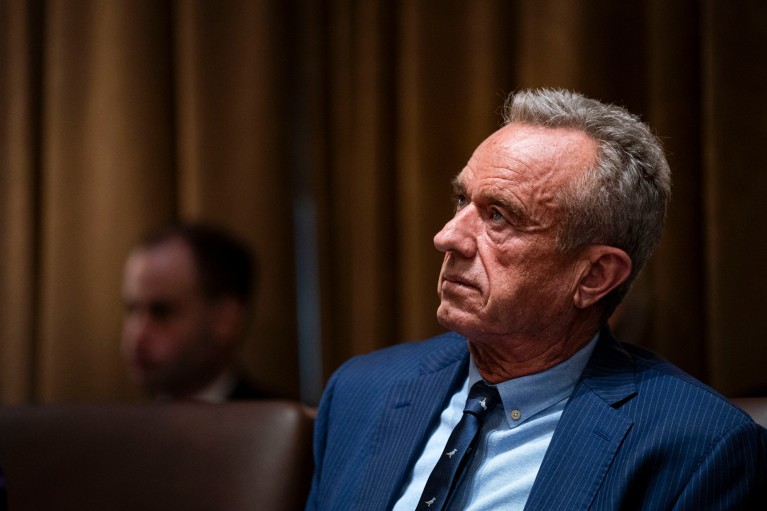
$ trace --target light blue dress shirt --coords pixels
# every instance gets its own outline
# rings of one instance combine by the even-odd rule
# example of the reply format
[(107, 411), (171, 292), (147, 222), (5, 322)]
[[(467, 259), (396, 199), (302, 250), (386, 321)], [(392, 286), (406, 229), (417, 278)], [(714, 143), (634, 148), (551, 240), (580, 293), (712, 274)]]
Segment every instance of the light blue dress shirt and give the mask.
[[(501, 396), (501, 403), (488, 416), (482, 428), (474, 457), (457, 487), (448, 509), (466, 511), (493, 510), (523, 510), (534, 481), (563, 410), (589, 360), (597, 341), (598, 333), (591, 342), (566, 361), (545, 371), (500, 383), (496, 386)], [(452, 431), (461, 418), (470, 386), (482, 379), (472, 357), (469, 366), (469, 374), (461, 388), (454, 394), (440, 417), (440, 423), (431, 435), (413, 470), (400, 498), (393, 507), (393, 511), (411, 511), (415, 508), (431, 472), (441, 455)]]

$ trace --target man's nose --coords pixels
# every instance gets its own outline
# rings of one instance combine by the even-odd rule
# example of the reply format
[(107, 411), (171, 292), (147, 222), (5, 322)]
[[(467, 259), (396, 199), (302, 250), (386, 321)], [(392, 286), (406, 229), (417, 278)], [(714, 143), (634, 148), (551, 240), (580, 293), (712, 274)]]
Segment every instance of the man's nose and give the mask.
[(134, 349), (146, 344), (150, 336), (151, 330), (151, 320), (148, 314), (141, 312), (135, 312), (130, 314), (128, 318), (126, 318), (125, 335), (127, 341)]
[(479, 217), (476, 208), (473, 204), (469, 204), (457, 211), (454, 216), (434, 237), (434, 245), (440, 251), (445, 253), (452, 252), (466, 258), (470, 258), (474, 256), (476, 249), (476, 237)]

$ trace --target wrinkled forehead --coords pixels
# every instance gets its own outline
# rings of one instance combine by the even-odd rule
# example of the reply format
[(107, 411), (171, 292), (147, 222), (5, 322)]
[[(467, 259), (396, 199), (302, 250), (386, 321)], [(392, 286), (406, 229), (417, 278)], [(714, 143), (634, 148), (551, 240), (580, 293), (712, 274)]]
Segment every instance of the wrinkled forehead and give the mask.
[(593, 165), (596, 159), (597, 143), (583, 131), (573, 128), (551, 128), (515, 123), (503, 127), (492, 134), (479, 146), (475, 154), (480, 153), (494, 159), (497, 167), (527, 167), (530, 171), (543, 170), (550, 168), (560, 168), (567, 171), (584, 171)]
[(548, 128), (515, 123), (505, 126), (492, 134), (478, 146), (466, 166), (456, 178), (456, 184), (468, 186), (470, 180), (490, 178), (504, 180), (517, 184), (526, 183), (560, 187), (581, 176), (592, 168), (596, 161), (597, 143), (583, 131), (571, 128)]

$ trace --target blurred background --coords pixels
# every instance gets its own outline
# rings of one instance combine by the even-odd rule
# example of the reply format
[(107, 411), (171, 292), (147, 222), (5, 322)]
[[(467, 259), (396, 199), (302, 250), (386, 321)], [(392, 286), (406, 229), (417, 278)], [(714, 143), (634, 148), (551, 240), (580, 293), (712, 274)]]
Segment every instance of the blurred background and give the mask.
[(665, 142), (674, 177), (673, 199), (662, 245), (614, 320), (622, 339), (648, 346), (725, 394), (737, 395), (767, 390), (767, 234), (765, 149), (767, 145), (767, 3), (756, 0), (188, 0), (0, 0), (0, 404), (137, 400), (119, 351), (122, 310), (120, 289), (124, 259), (132, 243), (149, 228), (176, 218), (216, 221), (247, 240), (258, 255), (262, 271), (251, 336), (242, 357), (258, 380), (314, 405), (330, 372), (349, 357), (399, 342), (419, 339), (441, 332), (435, 319), (437, 278), (441, 257), (431, 239), (452, 213), (450, 182), (480, 141), (499, 126), (498, 109), (508, 91), (532, 87), (562, 87), (625, 106), (651, 124)]

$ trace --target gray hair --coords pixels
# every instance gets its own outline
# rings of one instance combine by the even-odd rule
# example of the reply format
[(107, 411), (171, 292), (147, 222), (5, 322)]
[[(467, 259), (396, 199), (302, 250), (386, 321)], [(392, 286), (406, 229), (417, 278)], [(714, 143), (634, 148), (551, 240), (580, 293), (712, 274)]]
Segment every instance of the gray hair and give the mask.
[(670, 170), (660, 141), (640, 119), (623, 108), (591, 99), (574, 92), (556, 89), (538, 89), (509, 94), (503, 108), (504, 124), (519, 123), (554, 128), (571, 128), (581, 130), (597, 143), (596, 164), (570, 187), (560, 191), (559, 200), (563, 210), (563, 218), (558, 230), (557, 241), (559, 249), (566, 253), (591, 245), (601, 244), (617, 247), (626, 252), (632, 261), (632, 271), (626, 282), (614, 290), (605, 299), (606, 315), (609, 316), (625, 295), (632, 281), (653, 253), (659, 241), (665, 220), (671, 185)]

